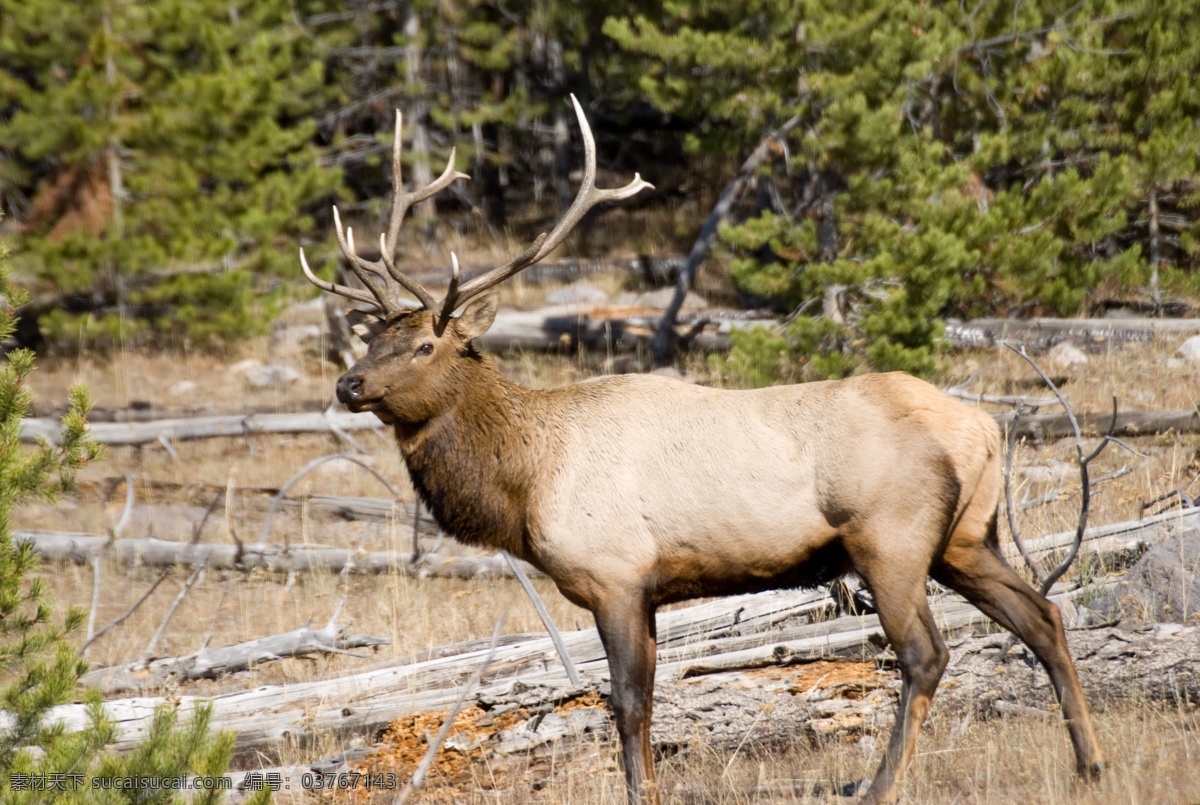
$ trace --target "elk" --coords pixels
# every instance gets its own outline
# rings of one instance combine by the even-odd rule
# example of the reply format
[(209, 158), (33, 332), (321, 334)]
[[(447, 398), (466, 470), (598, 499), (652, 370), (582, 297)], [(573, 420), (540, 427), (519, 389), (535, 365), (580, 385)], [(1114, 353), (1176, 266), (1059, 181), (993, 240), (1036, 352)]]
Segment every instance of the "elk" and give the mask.
[[(869, 374), (836, 381), (746, 390), (719, 390), (652, 375), (607, 376), (548, 391), (530, 390), (511, 382), (471, 344), (491, 326), (498, 306), (492, 287), (547, 256), (595, 204), (629, 198), (650, 185), (638, 177), (620, 189), (597, 189), (595, 144), (583, 110), (572, 97), (586, 153), (583, 187), (559, 223), (506, 264), (461, 284), (454, 255), (448, 289), (440, 300), (397, 268), (392, 255), (405, 210), (465, 176), (454, 169), (454, 151), (444, 172), (426, 188), (406, 192), (402, 185), (399, 111), (393, 150), (393, 202), (379, 260), (364, 260), (334, 210), (338, 241), (363, 289), (317, 279), (300, 253), (303, 272), (317, 287), (374, 308), (356, 327), (369, 344), (368, 353), (337, 382), (337, 397), (353, 411), (371, 411), (391, 427), (416, 491), (445, 531), (465, 543), (506, 551), (544, 571), (567, 599), (592, 611), (610, 664), (614, 712), (630, 802), (657, 801), (649, 730), (656, 657), (655, 609), (685, 599), (826, 583), (844, 574), (855, 573), (872, 595), (886, 636), (896, 653), (903, 683), (895, 727), (864, 802), (891, 804), (949, 656), (926, 601), (927, 576), (955, 590), (1029, 645), (1048, 672), (1068, 725), (1080, 775), (1095, 778), (1104, 760), (1085, 702), (1057, 607), (1024, 583), (1002, 557), (997, 530), (1001, 454), (999, 430), (989, 415), (950, 398), (926, 382), (901, 373)], [(415, 309), (393, 297), (402, 288), (418, 299)]]

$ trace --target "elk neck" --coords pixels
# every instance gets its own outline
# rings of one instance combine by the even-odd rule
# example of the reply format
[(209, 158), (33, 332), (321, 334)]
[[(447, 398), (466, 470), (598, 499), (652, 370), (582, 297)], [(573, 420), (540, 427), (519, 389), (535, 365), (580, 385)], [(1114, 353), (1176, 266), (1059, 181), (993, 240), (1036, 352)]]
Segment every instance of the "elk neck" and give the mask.
[(519, 558), (528, 558), (526, 524), (536, 472), (543, 462), (541, 428), (533, 411), (542, 392), (528, 390), (507, 379), (488, 359), (472, 355), (455, 366), (454, 383), (447, 383), (443, 403), (435, 413), (417, 422), (394, 422), (395, 437), (416, 491), (443, 530), (463, 543), (505, 550)]

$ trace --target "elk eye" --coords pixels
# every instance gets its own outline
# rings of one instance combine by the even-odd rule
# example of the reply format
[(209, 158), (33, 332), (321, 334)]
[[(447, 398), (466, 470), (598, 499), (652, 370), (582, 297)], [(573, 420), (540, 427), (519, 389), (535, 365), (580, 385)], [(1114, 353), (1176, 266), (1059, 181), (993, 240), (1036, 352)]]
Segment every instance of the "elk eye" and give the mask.
[(431, 355), (433, 351), (433, 345), (427, 341), (418, 347), (417, 352), (418, 355), (422, 355), (424, 356)]

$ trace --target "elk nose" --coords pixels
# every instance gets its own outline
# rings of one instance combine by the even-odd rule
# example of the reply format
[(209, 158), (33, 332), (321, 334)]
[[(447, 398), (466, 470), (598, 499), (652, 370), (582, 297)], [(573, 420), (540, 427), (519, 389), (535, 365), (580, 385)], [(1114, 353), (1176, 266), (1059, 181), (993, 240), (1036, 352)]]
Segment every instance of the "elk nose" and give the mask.
[(363, 390), (362, 378), (353, 374), (346, 374), (339, 379), (336, 389), (338, 401), (345, 404), (362, 396)]

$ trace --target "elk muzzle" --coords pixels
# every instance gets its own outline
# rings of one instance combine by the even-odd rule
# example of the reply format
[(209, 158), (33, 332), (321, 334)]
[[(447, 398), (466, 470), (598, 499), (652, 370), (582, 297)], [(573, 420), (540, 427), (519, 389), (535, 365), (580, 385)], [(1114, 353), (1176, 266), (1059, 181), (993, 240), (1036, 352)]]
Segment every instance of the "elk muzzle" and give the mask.
[(339, 379), (336, 388), (336, 395), (339, 402), (349, 407), (356, 412), (362, 409), (364, 403), (369, 402), (364, 396), (364, 387), (362, 378), (358, 373), (348, 372)]

